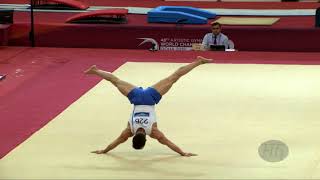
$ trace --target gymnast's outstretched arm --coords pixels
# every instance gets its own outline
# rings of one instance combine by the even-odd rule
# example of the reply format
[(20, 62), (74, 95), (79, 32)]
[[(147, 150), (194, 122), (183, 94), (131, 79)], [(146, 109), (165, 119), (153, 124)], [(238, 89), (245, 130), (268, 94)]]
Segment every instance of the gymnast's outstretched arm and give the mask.
[(133, 136), (133, 134), (131, 132), (130, 128), (127, 127), (116, 140), (115, 140), (104, 149), (102, 150), (93, 151), (92, 153), (100, 154), (104, 154), (108, 152), (116, 147), (120, 144), (125, 142), (129, 137)]
[(193, 156), (197, 156), (197, 154), (189, 153), (187, 153), (183, 151), (176, 145), (168, 139), (166, 137), (162, 132), (155, 128), (150, 136), (151, 137), (158, 140), (160, 143), (167, 146), (174, 151), (178, 153), (182, 156), (186, 156), (188, 157)]

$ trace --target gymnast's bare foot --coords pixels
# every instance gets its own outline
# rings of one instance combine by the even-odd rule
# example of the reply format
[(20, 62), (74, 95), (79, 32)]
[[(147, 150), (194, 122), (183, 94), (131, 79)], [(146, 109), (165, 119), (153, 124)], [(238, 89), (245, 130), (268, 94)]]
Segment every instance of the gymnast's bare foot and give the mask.
[(197, 56), (197, 59), (200, 63), (201, 61), (201, 65), (202, 64), (208, 63), (214, 61), (211, 59), (205, 58), (201, 56)]
[(197, 156), (197, 154), (191, 153), (184, 153), (180, 155), (183, 156), (190, 157), (193, 156)]
[(83, 72), (86, 74), (95, 74), (95, 72), (99, 69), (95, 66), (97, 65), (92, 65), (90, 68)]

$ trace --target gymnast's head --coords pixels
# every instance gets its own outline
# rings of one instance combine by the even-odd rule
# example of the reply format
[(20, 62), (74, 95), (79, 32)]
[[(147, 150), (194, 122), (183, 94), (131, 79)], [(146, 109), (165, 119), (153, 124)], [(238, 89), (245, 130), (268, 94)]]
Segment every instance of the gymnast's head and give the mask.
[(144, 145), (145, 147), (146, 137), (146, 133), (144, 129), (143, 128), (139, 128), (136, 132), (136, 133), (132, 140), (132, 145), (134, 149), (138, 150), (143, 149)]

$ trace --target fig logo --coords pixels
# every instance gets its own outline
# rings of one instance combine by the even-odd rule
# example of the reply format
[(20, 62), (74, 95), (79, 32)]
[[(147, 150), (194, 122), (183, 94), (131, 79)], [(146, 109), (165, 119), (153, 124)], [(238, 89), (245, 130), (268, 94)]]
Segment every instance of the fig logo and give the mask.
[(156, 40), (155, 40), (152, 38), (136, 38), (138, 39), (142, 39), (143, 41), (137, 46), (139, 46), (146, 43), (151, 43), (152, 44), (152, 48), (150, 50), (156, 51), (159, 50), (159, 45)]

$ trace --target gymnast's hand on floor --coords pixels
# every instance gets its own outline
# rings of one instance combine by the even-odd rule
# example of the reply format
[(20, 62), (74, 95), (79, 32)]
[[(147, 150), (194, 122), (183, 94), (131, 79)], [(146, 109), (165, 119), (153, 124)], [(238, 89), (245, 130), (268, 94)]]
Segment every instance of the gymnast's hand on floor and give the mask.
[(190, 157), (191, 156), (197, 156), (197, 154), (189, 153), (183, 153), (182, 156)]
[(104, 150), (95, 150), (97, 151), (93, 151), (90, 153), (101, 154), (106, 154), (108, 152)]

